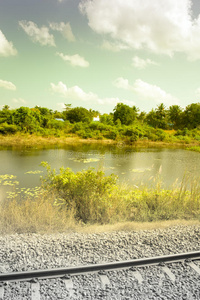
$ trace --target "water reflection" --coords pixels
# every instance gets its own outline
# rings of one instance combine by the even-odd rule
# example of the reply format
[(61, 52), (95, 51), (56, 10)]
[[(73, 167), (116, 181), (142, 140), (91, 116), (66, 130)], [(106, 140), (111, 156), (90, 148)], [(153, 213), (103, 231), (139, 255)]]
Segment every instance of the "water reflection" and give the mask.
[(200, 154), (198, 153), (181, 149), (132, 149), (130, 148), (99, 145), (94, 144), (90, 145), (69, 145), (64, 148), (42, 149), (14, 150), (10, 149), (4, 150), (0, 150), (0, 174), (11, 174), (16, 175), (21, 187), (33, 187), (40, 184), (40, 176), (45, 172), (44, 168), (40, 166), (41, 161), (47, 161), (51, 166), (57, 170), (61, 167), (69, 167), (75, 172), (92, 167), (98, 170), (103, 170), (108, 175), (112, 173), (118, 175), (120, 182), (125, 182), (132, 185), (133, 184), (140, 185), (141, 183), (149, 185), (153, 183), (149, 178), (155, 178), (162, 166), (161, 176), (165, 187), (171, 186), (177, 178), (182, 179), (186, 171), (193, 176), (199, 176)]

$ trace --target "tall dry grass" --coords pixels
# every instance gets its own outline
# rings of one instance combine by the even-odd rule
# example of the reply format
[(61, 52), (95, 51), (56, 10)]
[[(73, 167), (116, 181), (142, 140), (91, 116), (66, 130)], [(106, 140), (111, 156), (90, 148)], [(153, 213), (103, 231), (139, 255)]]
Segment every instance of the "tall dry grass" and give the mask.
[(56, 174), (49, 168), (49, 177), (45, 179), (46, 186), (34, 189), (36, 191), (20, 191), (15, 188), (9, 195), (7, 199), (0, 203), (0, 233), (48, 232), (53, 232), (74, 231), (91, 226), (114, 226), (119, 227), (119, 224), (129, 224), (128, 227), (131, 228), (131, 224), (139, 224), (149, 222), (162, 222), (178, 220), (200, 220), (200, 185), (199, 180), (185, 175), (180, 185), (175, 184), (172, 188), (167, 190), (162, 188), (162, 183), (159, 178), (155, 178), (155, 186), (151, 188), (144, 186), (139, 187), (122, 185), (117, 185), (113, 177), (106, 176), (101, 172), (96, 172), (92, 170), (79, 172), (75, 174), (69, 169), (62, 169), (61, 174)]
[(21, 233), (35, 233), (37, 232), (46, 233), (68, 231), (72, 231), (76, 230), (76, 227), (79, 223), (75, 221), (73, 208), (66, 210), (66, 207), (59, 207), (55, 206), (55, 200), (54, 195), (47, 194), (45, 191), (41, 192), (39, 197), (30, 197), (28, 196), (22, 199), (16, 195), (17, 196), (1, 203), (0, 208), (0, 234)]
[(21, 148), (31, 148), (35, 147), (39, 148), (48, 147), (58, 146), (82, 144), (115, 144), (116, 142), (108, 139), (104, 140), (87, 139), (83, 139), (73, 134), (69, 134), (58, 137), (53, 136), (45, 137), (32, 134), (26, 134), (18, 133), (14, 135), (0, 135), (0, 146), (4, 147)]
[[(35, 147), (39, 148), (48, 147), (59, 146), (63, 146), (73, 144), (100, 144), (104, 145), (111, 144), (117, 144), (123, 140), (119, 139), (114, 140), (105, 138), (98, 140), (100, 139), (91, 138), (85, 139), (81, 138), (75, 134), (70, 133), (66, 135), (62, 135), (59, 137), (51, 136), (47, 137), (41, 136), (35, 134), (23, 133), (18, 133), (11, 135), (0, 135), (0, 147), (11, 147), (17, 149), (26, 147), (27, 148), (31, 148)], [(144, 140), (140, 139), (128, 146), (135, 147), (143, 148), (154, 147), (162, 148), (167, 146), (168, 147), (178, 147), (185, 148), (190, 150), (199, 151), (199, 141), (191, 140), (189, 144), (184, 141), (180, 140), (170, 141), (164, 140), (166, 141), (160, 141)]]

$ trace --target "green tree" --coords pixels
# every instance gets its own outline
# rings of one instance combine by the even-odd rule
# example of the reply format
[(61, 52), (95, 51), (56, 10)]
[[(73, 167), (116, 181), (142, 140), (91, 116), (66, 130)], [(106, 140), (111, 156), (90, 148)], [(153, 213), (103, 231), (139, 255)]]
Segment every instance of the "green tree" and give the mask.
[(132, 108), (127, 105), (126, 105), (122, 103), (118, 103), (114, 109), (113, 119), (115, 123), (119, 119), (121, 123), (121, 124), (128, 125), (132, 124), (136, 118), (137, 114), (137, 108), (135, 106)]
[(16, 124), (21, 131), (33, 133), (36, 129), (40, 125), (36, 118), (35, 119), (34, 113), (30, 108), (26, 107), (21, 107), (17, 109), (16, 109), (13, 114), (13, 118), (14, 124)]
[(90, 113), (92, 118), (95, 117), (99, 116), (100, 115), (99, 111), (94, 110), (90, 109), (89, 108), (89, 113)]
[(63, 117), (63, 113), (56, 110), (53, 112), (53, 117), (55, 118), (62, 119)]
[(168, 119), (170, 123), (171, 123), (173, 128), (176, 129), (180, 128), (182, 120), (182, 110), (180, 106), (176, 105), (173, 105), (169, 107), (168, 114)]
[(166, 129), (168, 125), (167, 116), (167, 112), (163, 103), (159, 104), (155, 110), (153, 109), (147, 114), (146, 119), (147, 123), (151, 126), (155, 128), (157, 128)]
[(147, 114), (143, 111), (141, 112), (140, 113), (137, 118), (139, 122), (140, 121), (142, 123), (144, 123), (145, 119)]
[(2, 123), (6, 122), (8, 124), (12, 124), (12, 113), (13, 113), (10, 109), (8, 105), (4, 105), (1, 111), (0, 112), (0, 123)]
[(113, 126), (114, 125), (113, 120), (113, 114), (108, 114), (104, 113), (104, 114), (100, 116), (100, 122), (107, 125), (112, 125)]
[(71, 109), (71, 104), (64, 104), (65, 106), (65, 110), (68, 111)]
[(188, 129), (192, 129), (197, 127), (200, 126), (200, 103), (193, 103), (189, 105), (188, 105), (183, 113), (183, 120), (182, 125), (183, 127), (187, 127)]
[(36, 106), (35, 108), (40, 111), (41, 115), (47, 116), (51, 116), (53, 113), (53, 111), (52, 110), (45, 107)]
[(147, 114), (146, 119), (147, 124), (155, 128), (156, 128), (158, 127), (158, 123), (156, 111), (153, 109)]
[(4, 111), (8, 111), (10, 107), (8, 105), (4, 105), (2, 109)]
[(157, 106), (156, 112), (158, 124), (158, 128), (165, 129), (167, 128), (167, 112), (165, 107), (163, 103), (161, 103), (161, 104)]
[(64, 118), (66, 120), (70, 121), (70, 123), (77, 123), (79, 122), (88, 123), (92, 121), (92, 117), (90, 112), (85, 108), (81, 107), (75, 107), (77, 108), (73, 108), (67, 111), (65, 111)]

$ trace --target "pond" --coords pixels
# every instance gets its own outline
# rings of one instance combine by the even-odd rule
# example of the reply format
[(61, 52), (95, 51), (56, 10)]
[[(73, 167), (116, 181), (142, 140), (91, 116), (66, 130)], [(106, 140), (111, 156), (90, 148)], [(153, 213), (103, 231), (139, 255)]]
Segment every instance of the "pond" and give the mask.
[(69, 145), (64, 148), (44, 149), (24, 149), (20, 150), (4, 149), (0, 149), (0, 174), (10, 174), (15, 175), (20, 183), (20, 187), (34, 187), (40, 185), (40, 176), (45, 176), (45, 169), (39, 164), (43, 161), (46, 161), (54, 168), (59, 171), (59, 167), (68, 167), (75, 172), (92, 167), (98, 170), (103, 170), (106, 175), (113, 173), (119, 176), (119, 182), (137, 186), (141, 184), (151, 185), (155, 183), (155, 179), (159, 175), (162, 180), (164, 188), (170, 187), (176, 180), (181, 181), (186, 172), (191, 176), (199, 177), (200, 154), (198, 153), (182, 149), (146, 148), (139, 149), (123, 147), (123, 144), (116, 146), (104, 145), (84, 144), (79, 146)]

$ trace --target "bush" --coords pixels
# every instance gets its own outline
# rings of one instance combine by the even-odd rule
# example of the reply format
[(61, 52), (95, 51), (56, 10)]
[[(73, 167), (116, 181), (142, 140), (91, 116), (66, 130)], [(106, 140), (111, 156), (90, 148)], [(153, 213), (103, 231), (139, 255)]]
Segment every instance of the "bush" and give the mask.
[(47, 123), (47, 127), (50, 128), (59, 129), (60, 130), (64, 128), (64, 122), (59, 120), (52, 119), (48, 121), (50, 122)]
[(92, 122), (89, 124), (89, 128), (93, 130), (97, 130), (101, 131), (106, 130), (107, 126), (107, 125), (104, 124), (99, 122)]
[(109, 139), (115, 140), (117, 138), (118, 134), (118, 132), (116, 128), (109, 128), (109, 129), (103, 132), (103, 136)]
[(81, 122), (77, 122), (79, 123), (75, 123), (71, 130), (72, 133), (76, 133), (78, 131), (86, 129), (85, 128), (84, 124)]
[(175, 136), (185, 136), (190, 135), (191, 132), (186, 128), (182, 129), (183, 130), (179, 129), (178, 129), (175, 134)]
[(93, 136), (92, 132), (91, 131), (82, 129), (82, 130), (77, 131), (76, 134), (82, 138), (87, 139), (88, 138), (92, 138)]
[(59, 174), (56, 174), (55, 170), (52, 170), (48, 164), (43, 162), (42, 164), (46, 167), (47, 171), (47, 176), (43, 180), (44, 185), (47, 189), (51, 189), (57, 194), (59, 198), (63, 199), (68, 209), (74, 208), (75, 212), (75, 217), (85, 223), (88, 222), (104, 222), (106, 218), (107, 213), (106, 212), (109, 207), (109, 202), (105, 199), (109, 199), (109, 195), (115, 184), (116, 184), (117, 176), (113, 175), (107, 176), (101, 171), (96, 172), (92, 169), (82, 171), (75, 174), (71, 169), (67, 168), (61, 168)]
[(126, 136), (135, 137), (137, 136), (139, 138), (143, 137), (145, 135), (146, 131), (141, 126), (135, 125), (134, 127), (128, 126), (125, 128), (124, 135)]
[(157, 137), (157, 140), (161, 141), (166, 140), (164, 139), (168, 136), (167, 135), (162, 129), (157, 129), (155, 133)]
[(188, 144), (191, 142), (191, 138), (187, 136), (183, 136), (179, 135), (178, 137), (177, 135), (177, 139), (182, 142)]
[(3, 134), (12, 134), (16, 133), (18, 129), (16, 125), (9, 125), (6, 123), (4, 123), (0, 125), (0, 133)]
[(137, 141), (139, 138), (137, 135), (138, 134), (133, 134), (133, 135), (129, 137), (129, 139), (128, 140), (130, 144), (131, 142), (131, 144)]

